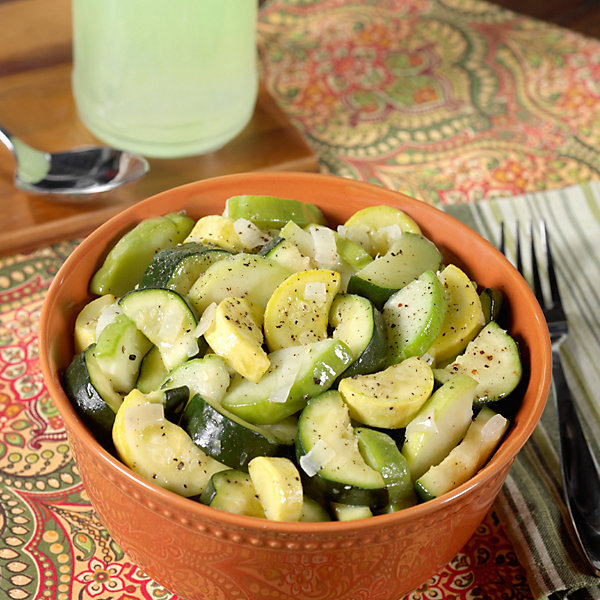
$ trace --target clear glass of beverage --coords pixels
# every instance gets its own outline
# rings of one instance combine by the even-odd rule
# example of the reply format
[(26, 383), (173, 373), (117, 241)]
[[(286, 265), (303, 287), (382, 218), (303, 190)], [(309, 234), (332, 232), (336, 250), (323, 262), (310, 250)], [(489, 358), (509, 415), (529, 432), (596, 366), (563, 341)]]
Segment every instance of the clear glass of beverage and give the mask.
[(73, 93), (80, 118), (90, 131), (107, 144), (151, 157), (169, 158), (207, 153), (223, 146), (243, 129), (253, 114), (258, 87), (256, 41), (257, 0), (72, 0), (73, 30)]

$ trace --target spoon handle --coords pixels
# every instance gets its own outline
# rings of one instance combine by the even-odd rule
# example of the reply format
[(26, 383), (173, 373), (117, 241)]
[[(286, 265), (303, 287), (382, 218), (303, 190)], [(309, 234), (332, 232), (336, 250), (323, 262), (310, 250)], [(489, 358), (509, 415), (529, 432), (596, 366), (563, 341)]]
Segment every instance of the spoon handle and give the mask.
[(14, 155), (15, 151), (15, 147), (13, 142), (14, 136), (4, 127), (0, 124), (0, 140)]

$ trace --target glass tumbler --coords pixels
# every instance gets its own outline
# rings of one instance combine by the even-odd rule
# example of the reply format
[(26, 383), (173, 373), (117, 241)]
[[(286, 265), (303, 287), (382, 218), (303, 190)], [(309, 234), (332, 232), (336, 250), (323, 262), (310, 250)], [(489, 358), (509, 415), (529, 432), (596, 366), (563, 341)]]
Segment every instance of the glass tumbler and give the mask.
[(73, 32), (73, 93), (80, 118), (92, 133), (107, 144), (151, 157), (167, 158), (201, 154), (218, 149), (238, 134), (250, 120), (254, 110), (258, 88), (256, 38), (257, 0), (72, 0)]

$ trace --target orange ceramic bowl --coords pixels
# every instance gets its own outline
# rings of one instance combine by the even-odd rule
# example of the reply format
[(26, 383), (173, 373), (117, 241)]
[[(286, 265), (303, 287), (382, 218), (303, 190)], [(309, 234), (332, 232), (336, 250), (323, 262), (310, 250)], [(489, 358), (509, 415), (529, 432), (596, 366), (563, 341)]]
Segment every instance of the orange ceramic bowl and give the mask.
[[(88, 236), (59, 270), (44, 303), (40, 327), (41, 364), (49, 392), (64, 421), (78, 468), (93, 506), (113, 538), (148, 575), (182, 598), (198, 600), (301, 599), (343, 600), (360, 599), (395, 600), (421, 584), (443, 567), (465, 544), (492, 505), (516, 455), (531, 434), (542, 413), (549, 387), (551, 358), (547, 328), (540, 308), (524, 280), (499, 252), (463, 224), (431, 206), (380, 187), (331, 176), (294, 173), (255, 173), (227, 176), (201, 181), (163, 192), (123, 211)], [(527, 380), (522, 402), (507, 436), (491, 460), (475, 477), (447, 495), (396, 513), (353, 522), (282, 523), (229, 514), (180, 497), (141, 478), (103, 449), (82, 423), (62, 389), (60, 377), (73, 356), (73, 325), (77, 313), (89, 299), (88, 282), (109, 249), (121, 235), (142, 219), (182, 209), (193, 217), (222, 212), (226, 198), (238, 194), (269, 194), (318, 204), (333, 225), (344, 222), (352, 213), (368, 205), (389, 204), (409, 213), (449, 260), (462, 266), (479, 284), (504, 289), (512, 314), (511, 331), (522, 349)]]

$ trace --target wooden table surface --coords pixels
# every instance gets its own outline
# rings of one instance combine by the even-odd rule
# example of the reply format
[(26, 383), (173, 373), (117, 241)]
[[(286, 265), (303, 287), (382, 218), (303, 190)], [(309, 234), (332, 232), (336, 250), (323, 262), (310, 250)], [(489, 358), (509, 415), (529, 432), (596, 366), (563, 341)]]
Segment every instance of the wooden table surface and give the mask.
[[(150, 159), (150, 172), (142, 179), (90, 200), (67, 201), (59, 196), (40, 196), (18, 190), (13, 186), (14, 164), (11, 154), (4, 146), (0, 147), (0, 255), (29, 249), (56, 241), (85, 234), (128, 205), (166, 189), (199, 179), (236, 172), (259, 170), (283, 170), (312, 171), (317, 169), (317, 158), (305, 141), (266, 91), (261, 87), (254, 115), (247, 127), (232, 141), (219, 151), (200, 156), (166, 160)], [(3, 34), (0, 38), (0, 123), (30, 145), (49, 151), (99, 143), (79, 120), (71, 92), (71, 31), (70, 0), (5, 0), (0, 3), (0, 22), (3, 26)]]

